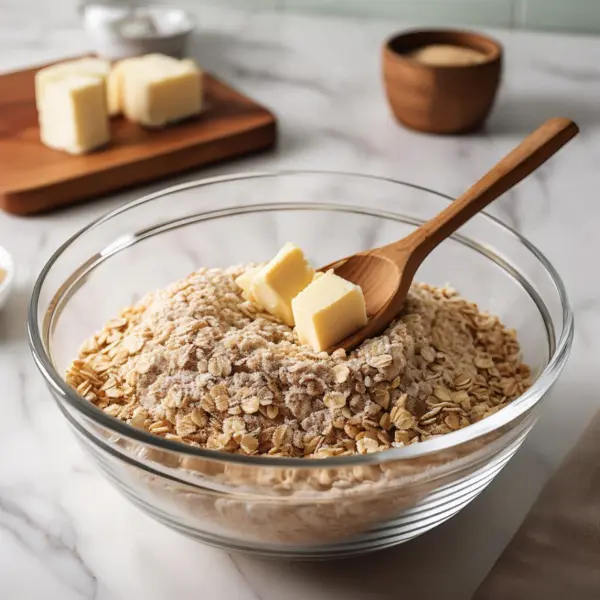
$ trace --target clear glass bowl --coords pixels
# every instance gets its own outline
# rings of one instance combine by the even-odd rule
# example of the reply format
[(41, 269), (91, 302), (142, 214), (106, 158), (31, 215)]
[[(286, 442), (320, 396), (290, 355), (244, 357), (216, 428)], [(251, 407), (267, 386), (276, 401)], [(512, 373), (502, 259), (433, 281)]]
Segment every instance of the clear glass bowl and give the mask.
[(562, 282), (552, 266), (530, 243), (490, 216), (479, 214), (426, 260), (416, 279), (438, 285), (448, 283), (517, 330), (525, 357), (536, 377), (534, 385), (512, 404), (492, 416), (462, 430), (414, 445), (374, 454), (314, 460), (233, 455), (195, 448), (153, 436), (111, 417), (77, 395), (63, 380), (63, 374), (83, 341), (126, 305), (202, 266), (225, 266), (269, 258), (288, 240), (300, 245), (315, 265), (328, 264), (336, 258), (401, 238), (442, 209), (451, 198), (413, 185), (375, 177), (326, 172), (283, 172), (233, 175), (184, 184), (142, 198), (99, 219), (68, 240), (47, 263), (35, 285), (29, 312), (29, 335), (34, 358), (54, 398), (82, 444), (109, 480), (129, 499), (157, 520), (191, 537), (219, 547), (268, 555), (311, 558), (346, 555), (381, 549), (415, 537), (448, 519), (480, 493), (515, 453), (536, 420), (540, 402), (567, 361), (573, 334), (573, 317)]

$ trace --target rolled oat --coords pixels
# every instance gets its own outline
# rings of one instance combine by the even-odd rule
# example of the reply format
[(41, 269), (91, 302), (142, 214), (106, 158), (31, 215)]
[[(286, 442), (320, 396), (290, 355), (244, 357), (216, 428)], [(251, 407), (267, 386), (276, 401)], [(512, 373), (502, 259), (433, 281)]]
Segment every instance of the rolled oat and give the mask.
[(330, 355), (300, 345), (294, 331), (244, 298), (234, 280), (249, 267), (202, 269), (165, 289), (149, 294), (136, 305), (127, 308), (81, 347), (79, 356), (67, 371), (66, 380), (81, 395), (112, 416), (157, 435), (197, 446), (228, 452), (313, 458), (379, 451), (410, 444), (465, 427), (499, 410), (531, 386), (530, 368), (523, 364), (515, 332), (450, 289), (415, 283), (410, 290), (402, 316), (379, 337), (369, 340), (348, 355), (339, 350)]

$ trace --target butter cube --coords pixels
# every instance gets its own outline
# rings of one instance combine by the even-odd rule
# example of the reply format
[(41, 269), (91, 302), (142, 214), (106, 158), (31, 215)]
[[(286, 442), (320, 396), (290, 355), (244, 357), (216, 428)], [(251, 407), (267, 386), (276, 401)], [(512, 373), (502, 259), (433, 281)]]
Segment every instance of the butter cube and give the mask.
[(41, 140), (46, 146), (74, 154), (83, 154), (107, 143), (110, 137), (105, 85), (102, 79), (94, 76), (80, 75), (66, 75), (61, 78), (51, 81), (45, 82), (39, 96), (39, 119)]
[(156, 53), (155, 53), (123, 59), (116, 63), (110, 71), (107, 80), (107, 91), (109, 115), (114, 116), (122, 113), (124, 101), (124, 79), (127, 75), (127, 71), (135, 70), (141, 61), (152, 62), (162, 61), (163, 63), (175, 65), (183, 65), (192, 68), (196, 68), (194, 61), (190, 59), (178, 60), (168, 56)]
[(261, 267), (254, 267), (247, 270), (241, 275), (236, 278), (236, 283), (243, 291), (243, 296), (249, 301), (257, 303), (257, 301), (253, 294), (251, 289), (255, 278), (257, 274), (261, 271)]
[(292, 300), (292, 308), (298, 336), (302, 344), (309, 345), (316, 351), (327, 350), (367, 324), (366, 306), (363, 293), (360, 287), (336, 275), (332, 272), (328, 272), (317, 278)]
[(294, 326), (294, 319), (291, 305), (292, 299), (306, 287), (312, 280), (314, 276), (314, 271), (307, 261), (301, 249), (291, 243), (287, 243), (272, 260), (254, 275), (249, 291), (255, 302), (290, 326)]
[(107, 82), (108, 111), (111, 116), (119, 115), (122, 111), (123, 101), (123, 82), (127, 69), (133, 64), (140, 59), (139, 56), (122, 60), (115, 64), (108, 75)]
[(187, 118), (200, 112), (202, 108), (203, 90), (202, 73), (191, 60), (180, 61), (167, 56), (152, 54), (131, 62), (123, 69), (121, 76), (121, 97), (120, 101), (123, 112), (128, 119), (149, 127), (161, 127)]
[(100, 78), (105, 84), (111, 68), (109, 61), (97, 58), (83, 58), (63, 62), (41, 69), (35, 74), (35, 87), (36, 107), (40, 110), (41, 101), (44, 96), (44, 89), (50, 83), (71, 75), (92, 76)]

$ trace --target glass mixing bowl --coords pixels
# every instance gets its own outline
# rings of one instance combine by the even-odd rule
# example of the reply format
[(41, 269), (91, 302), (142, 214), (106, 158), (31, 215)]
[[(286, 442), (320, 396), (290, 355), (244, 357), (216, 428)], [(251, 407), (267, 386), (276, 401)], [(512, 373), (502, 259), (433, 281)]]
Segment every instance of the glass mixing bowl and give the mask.
[(501, 411), (464, 429), (417, 444), (373, 454), (313, 460), (235, 455), (200, 449), (157, 437), (113, 418), (76, 394), (62, 378), (83, 340), (148, 291), (162, 287), (202, 266), (220, 267), (271, 258), (287, 240), (303, 248), (314, 265), (323, 265), (343, 256), (401, 238), (445, 207), (451, 198), (413, 185), (369, 176), (319, 172), (246, 173), (182, 184), (137, 200), (97, 220), (71, 238), (52, 256), (36, 282), (29, 310), (29, 335), (34, 358), (56, 402), (84, 447), (108, 479), (130, 500), (165, 525), (203, 542), (228, 549), (269, 555), (311, 558), (347, 555), (380, 549), (416, 537), (454, 515), (481, 492), (514, 454), (537, 419), (540, 402), (567, 361), (573, 334), (573, 317), (563, 285), (554, 268), (529, 242), (490, 216), (479, 214), (428, 257), (416, 279), (438, 285), (449, 284), (518, 331), (526, 362), (532, 367), (536, 382), (527, 392)]

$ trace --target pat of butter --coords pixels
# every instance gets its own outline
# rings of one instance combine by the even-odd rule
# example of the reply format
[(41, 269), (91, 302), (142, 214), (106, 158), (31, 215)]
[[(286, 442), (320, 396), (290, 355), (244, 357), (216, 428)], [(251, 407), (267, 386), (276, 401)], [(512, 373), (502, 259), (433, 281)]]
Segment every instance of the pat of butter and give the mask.
[(38, 99), (40, 131), (41, 140), (46, 146), (74, 154), (83, 154), (106, 144), (110, 138), (105, 85), (103, 79), (93, 76), (72, 74), (44, 83)]
[(243, 291), (243, 296), (248, 300), (255, 303), (258, 303), (252, 292), (252, 286), (255, 276), (261, 271), (261, 267), (255, 267), (247, 270), (241, 275), (236, 279), (236, 283)]
[(293, 298), (305, 288), (312, 280), (314, 276), (314, 271), (307, 261), (301, 249), (291, 243), (287, 243), (270, 262), (256, 272), (247, 272), (249, 279), (243, 277), (241, 282), (238, 277), (238, 283), (244, 290), (247, 298), (262, 306), (268, 312), (279, 318), (289, 326), (294, 326), (294, 321), (291, 304)]
[(327, 350), (367, 324), (366, 306), (363, 293), (360, 287), (336, 275), (332, 272), (328, 272), (317, 278), (292, 300), (292, 308), (300, 343), (311, 346), (315, 351)]
[(189, 59), (179, 60), (157, 53), (147, 54), (147, 55), (128, 58), (123, 59), (117, 62), (109, 72), (107, 80), (107, 90), (109, 114), (113, 116), (121, 114), (123, 110), (124, 98), (124, 79), (130, 69), (137, 69), (136, 65), (142, 61), (150, 61), (152, 62), (161, 61), (167, 64), (177, 64), (182, 65), (186, 68), (197, 68), (193, 60)]
[[(164, 55), (150, 54), (128, 62), (116, 76), (114, 86), (117, 90), (117, 102), (128, 119), (149, 127), (161, 127), (184, 119), (199, 113), (202, 109), (203, 93), (203, 72), (190, 60), (178, 60)], [(112, 100), (111, 105), (114, 111), (116, 101)]]
[(39, 110), (41, 105), (41, 101), (44, 96), (45, 87), (49, 84), (70, 75), (92, 76), (100, 78), (105, 84), (111, 69), (110, 64), (107, 60), (96, 58), (84, 58), (80, 59), (62, 62), (39, 70), (35, 76), (35, 86), (36, 106)]
[(140, 57), (134, 57), (121, 60), (115, 64), (108, 75), (107, 84), (108, 110), (111, 116), (119, 115), (122, 111), (123, 99), (123, 81), (128, 67), (138, 61)]

